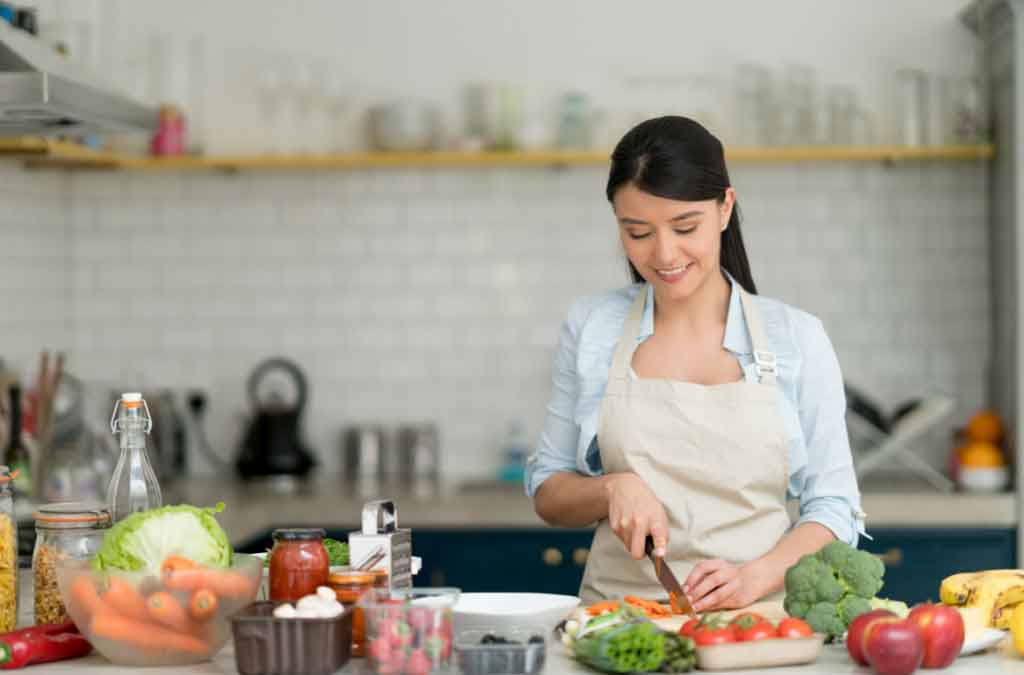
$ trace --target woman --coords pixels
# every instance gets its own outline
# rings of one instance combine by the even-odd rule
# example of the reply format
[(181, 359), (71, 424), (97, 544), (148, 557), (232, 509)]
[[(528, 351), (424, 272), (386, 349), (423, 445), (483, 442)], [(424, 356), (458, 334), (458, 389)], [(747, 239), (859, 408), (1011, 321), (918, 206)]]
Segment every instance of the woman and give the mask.
[[(757, 296), (742, 239), (735, 190), (731, 187), (721, 143), (698, 123), (684, 117), (664, 117), (643, 122), (626, 134), (613, 152), (607, 191), (634, 283), (626, 288), (576, 301), (562, 329), (554, 370), (554, 391), (537, 451), (529, 460), (526, 483), (538, 514), (553, 526), (576, 527), (598, 522), (581, 589), (584, 603), (627, 594), (666, 599), (650, 562), (643, 560), (645, 539), (652, 536), (655, 550), (672, 568), (696, 611), (743, 607), (782, 590), (785, 570), (802, 556), (837, 538), (855, 545), (864, 524), (845, 424), (843, 382), (835, 353), (819, 319), (778, 301)], [(794, 526), (786, 511), (786, 496), (800, 499), (800, 516)]]

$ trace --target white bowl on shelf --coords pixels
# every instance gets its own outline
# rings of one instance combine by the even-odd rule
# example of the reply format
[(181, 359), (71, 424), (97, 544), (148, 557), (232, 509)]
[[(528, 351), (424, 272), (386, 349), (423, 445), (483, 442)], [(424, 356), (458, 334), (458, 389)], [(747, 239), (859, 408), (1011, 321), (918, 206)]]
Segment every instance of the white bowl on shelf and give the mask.
[(1009, 483), (1009, 471), (1007, 467), (961, 467), (959, 470), (958, 483), (963, 490), (971, 492), (997, 492), (1005, 489)]
[(453, 609), (454, 628), (457, 635), (463, 631), (472, 629), (495, 630), (503, 630), (518, 626), (529, 625), (539, 626), (550, 632), (561, 621), (579, 605), (581, 599), (575, 596), (538, 593), (462, 593)]

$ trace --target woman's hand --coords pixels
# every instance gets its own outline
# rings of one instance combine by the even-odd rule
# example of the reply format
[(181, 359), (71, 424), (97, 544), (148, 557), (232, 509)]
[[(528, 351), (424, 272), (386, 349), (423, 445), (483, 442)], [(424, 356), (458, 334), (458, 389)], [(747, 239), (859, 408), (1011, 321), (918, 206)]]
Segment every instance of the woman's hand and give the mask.
[(693, 567), (682, 588), (690, 600), (694, 610), (698, 612), (713, 610), (736, 609), (746, 607), (761, 598), (764, 594), (762, 586), (763, 576), (757, 572), (756, 561), (738, 566), (720, 559), (703, 560)]
[(609, 474), (608, 490), (608, 519), (610, 527), (622, 541), (634, 559), (642, 559), (645, 554), (645, 539), (649, 533), (653, 538), (655, 555), (664, 556), (668, 543), (668, 528), (667, 517), (663, 506), (646, 483), (638, 476), (631, 472)]

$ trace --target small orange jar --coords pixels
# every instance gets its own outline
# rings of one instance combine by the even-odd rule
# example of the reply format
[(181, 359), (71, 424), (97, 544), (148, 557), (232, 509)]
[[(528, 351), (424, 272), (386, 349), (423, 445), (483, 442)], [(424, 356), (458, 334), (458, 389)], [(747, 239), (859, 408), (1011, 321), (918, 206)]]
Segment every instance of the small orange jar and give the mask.
[(389, 570), (379, 568), (366, 571), (374, 576), (374, 580), (373, 587), (377, 589), (387, 589), (389, 585)]
[(334, 591), (339, 602), (347, 606), (353, 606), (352, 629), (352, 655), (358, 657), (364, 656), (366, 647), (365, 620), (363, 609), (355, 605), (362, 595), (373, 588), (376, 576), (373, 572), (350, 571), (331, 574), (328, 578), (328, 586)]

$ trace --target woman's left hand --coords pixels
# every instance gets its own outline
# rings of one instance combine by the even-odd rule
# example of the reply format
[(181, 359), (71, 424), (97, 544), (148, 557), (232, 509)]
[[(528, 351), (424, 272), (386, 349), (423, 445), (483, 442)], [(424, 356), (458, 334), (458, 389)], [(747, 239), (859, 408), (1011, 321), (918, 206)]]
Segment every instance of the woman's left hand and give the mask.
[(720, 559), (703, 560), (695, 565), (682, 587), (696, 612), (713, 610), (736, 609), (746, 607), (759, 599), (763, 595), (759, 577), (753, 564), (736, 565)]

